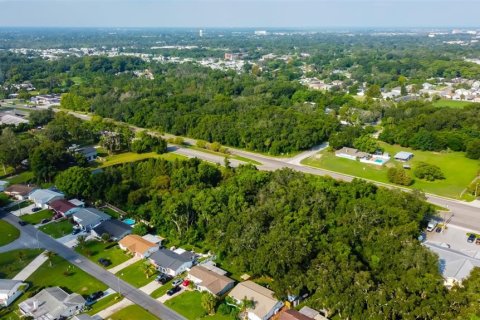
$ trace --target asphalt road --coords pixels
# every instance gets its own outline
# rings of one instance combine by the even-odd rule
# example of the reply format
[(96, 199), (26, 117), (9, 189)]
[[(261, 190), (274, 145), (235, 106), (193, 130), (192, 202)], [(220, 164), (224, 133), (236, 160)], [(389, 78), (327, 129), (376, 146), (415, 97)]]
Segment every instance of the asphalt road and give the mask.
[(60, 256), (105, 284), (116, 291), (120, 293), (131, 301), (147, 310), (154, 315), (163, 320), (185, 320), (185, 318), (175, 312), (136, 288), (118, 278), (113, 274), (97, 265), (86, 258), (48, 236), (30, 225), (19, 227), (17, 216), (1, 211), (2, 218), (18, 228), (21, 232), (21, 242), (12, 243), (11, 249), (20, 247), (25, 243), (27, 248), (34, 248), (39, 247), (56, 253)]
[[(273, 171), (283, 168), (289, 168), (298, 171), (315, 175), (325, 176), (329, 176), (335, 179), (349, 182), (356, 177), (327, 170), (305, 166), (300, 164), (301, 160), (311, 155), (314, 150), (310, 150), (303, 153), (292, 158), (276, 158), (232, 148), (228, 148), (231, 154), (248, 158), (263, 163), (256, 166), (261, 170)], [(450, 224), (480, 232), (480, 208), (469, 203), (430, 194), (426, 194), (428, 202), (449, 209), (453, 215), (449, 222)], [(196, 157), (200, 159), (215, 163), (223, 164), (223, 157), (218, 156), (195, 150), (177, 146), (174, 152), (191, 157)], [(406, 191), (411, 190), (400, 187), (368, 180), (377, 185), (392, 188), (400, 189)], [(89, 120), (90, 116), (74, 112), (69, 112), (73, 115), (83, 120)], [(183, 138), (186, 143), (193, 145), (196, 143), (196, 139), (187, 138)], [(234, 159), (230, 160), (232, 166), (237, 166), (243, 162)], [(133, 126), (129, 126), (136, 131), (144, 129)], [(170, 138), (175, 136), (168, 134), (164, 134), (164, 138)], [(322, 146), (317, 147), (322, 149)]]

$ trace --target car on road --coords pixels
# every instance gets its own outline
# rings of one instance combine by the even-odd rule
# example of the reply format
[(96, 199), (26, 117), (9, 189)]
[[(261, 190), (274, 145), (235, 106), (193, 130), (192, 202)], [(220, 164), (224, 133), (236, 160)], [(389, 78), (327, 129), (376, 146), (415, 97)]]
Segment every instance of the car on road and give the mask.
[(173, 287), (179, 286), (183, 281), (183, 279), (177, 279), (173, 281), (172, 284)]
[(468, 244), (469, 243), (473, 243), (476, 239), (476, 238), (475, 234), (470, 234), (467, 239)]
[(30, 210), (33, 212), (37, 212), (41, 210), (43, 208), (37, 207), (35, 207)]
[(28, 224), (26, 221), (20, 220), (18, 221), (20, 222), (18, 222), (20, 226), (24, 226)]
[(433, 231), (436, 227), (438, 223), (436, 223), (438, 222), (434, 220), (430, 220), (428, 223), (426, 231), (427, 230), (429, 232)]
[(100, 258), (99, 260), (98, 258), (98, 261), (102, 266), (107, 267), (111, 265), (112, 264), (110, 260), (104, 258)]
[(181, 287), (180, 286), (176, 286), (171, 289), (167, 291), (167, 295), (169, 296), (172, 296), (173, 295), (181, 290)]

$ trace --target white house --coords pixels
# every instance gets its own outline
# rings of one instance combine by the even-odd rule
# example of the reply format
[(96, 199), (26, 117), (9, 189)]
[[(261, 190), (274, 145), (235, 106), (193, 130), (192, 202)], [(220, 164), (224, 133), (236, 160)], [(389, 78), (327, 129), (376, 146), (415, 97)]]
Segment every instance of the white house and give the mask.
[(245, 281), (238, 284), (228, 295), (235, 300), (239, 305), (246, 298), (252, 301), (254, 306), (251, 308), (247, 309), (248, 320), (268, 320), (277, 313), (285, 304), (274, 297), (274, 292), (251, 281)]
[(28, 196), (28, 199), (34, 202), (36, 206), (45, 209), (49, 208), (48, 203), (51, 201), (64, 198), (63, 194), (52, 190), (46, 189), (38, 189), (34, 191)]
[(28, 286), (27, 284), (21, 281), (17, 280), (4, 279), (0, 279), (0, 307), (6, 307), (8, 306), (23, 293)]
[(49, 287), (41, 291), (35, 296), (24, 301), (19, 304), (19, 309), (22, 315), (31, 317), (42, 320), (53, 319), (69, 318), (78, 313), (85, 307), (85, 299), (80, 295), (76, 293), (70, 294), (67, 293), (59, 287)]
[(175, 252), (170, 250), (164, 249), (160, 249), (152, 254), (149, 258), (152, 263), (156, 266), (159, 271), (172, 276), (176, 276), (182, 273), (188, 269), (192, 267), (194, 259), (194, 255), (186, 251), (181, 254)]
[(86, 230), (90, 230), (98, 225), (102, 222), (110, 219), (111, 217), (107, 214), (101, 211), (94, 208), (76, 208), (72, 215), (73, 219), (82, 229)]

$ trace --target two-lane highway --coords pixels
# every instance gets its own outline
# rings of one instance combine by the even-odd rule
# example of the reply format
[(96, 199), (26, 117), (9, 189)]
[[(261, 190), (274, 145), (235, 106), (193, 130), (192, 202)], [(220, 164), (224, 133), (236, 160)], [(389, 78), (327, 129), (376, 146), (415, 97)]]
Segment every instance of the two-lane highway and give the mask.
[[(113, 274), (97, 265), (86, 258), (67, 247), (30, 225), (19, 227), (23, 238), (31, 238), (26, 242), (31, 243), (38, 242), (38, 246), (47, 250), (54, 252), (71, 263), (107, 285), (114, 290), (118, 292), (131, 301), (147, 310), (154, 315), (163, 320), (185, 320), (185, 318), (143, 292), (120, 279)], [(19, 218), (9, 213), (1, 212), (2, 218), (13, 225), (18, 227)]]

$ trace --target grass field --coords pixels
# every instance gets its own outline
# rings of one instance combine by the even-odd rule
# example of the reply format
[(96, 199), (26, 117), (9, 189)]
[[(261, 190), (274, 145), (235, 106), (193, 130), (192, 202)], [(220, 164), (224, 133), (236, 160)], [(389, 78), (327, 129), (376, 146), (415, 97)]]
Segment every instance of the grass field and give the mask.
[(40, 230), (54, 238), (59, 238), (69, 234), (73, 231), (73, 226), (71, 222), (67, 220), (61, 220), (63, 221), (53, 222), (40, 227)]
[(77, 293), (85, 296), (97, 291), (101, 290), (103, 291), (107, 289), (107, 286), (72, 264), (57, 255), (52, 258), (52, 263), (50, 267), (50, 261), (47, 261), (38, 268), (26, 281), (32, 283), (32, 288), (35, 287), (39, 288), (43, 287), (60, 286), (68, 291)]
[(5, 279), (11, 279), (16, 275), (27, 265), (40, 254), (44, 250), (34, 249), (23, 249), (19, 250), (14, 250), (4, 253), (0, 253), (0, 278)]
[(239, 160), (244, 162), (249, 163), (256, 165), (261, 165), (261, 163), (257, 161), (250, 159), (249, 158), (236, 155), (227, 154), (219, 152), (217, 152), (207, 149), (202, 148), (195, 146), (188, 146), (188, 148), (215, 155), (222, 157), (227, 157), (230, 159), (234, 159)]
[(113, 218), (118, 219), (120, 219), (121, 216), (120, 213), (110, 208), (105, 206), (106, 207), (101, 207), (100, 210), (109, 215)]
[(158, 320), (158, 318), (154, 316), (144, 309), (137, 305), (131, 305), (113, 314), (107, 319), (112, 320)]
[(472, 102), (470, 101), (461, 101), (455, 100), (441, 99), (439, 100), (434, 102), (433, 105), (437, 107), (441, 107), (458, 108), (462, 108), (468, 105), (472, 104)]
[(20, 231), (16, 228), (7, 222), (0, 220), (0, 246), (3, 246), (14, 241), (15, 240), (20, 237)]
[(140, 154), (130, 152), (107, 156), (104, 162), (98, 162), (98, 168), (101, 168), (120, 164), (124, 163), (133, 162), (146, 159), (153, 158), (159, 158), (167, 160), (172, 161), (176, 159), (181, 160), (187, 159), (185, 156), (179, 155), (171, 153), (159, 154), (153, 152)]
[(201, 302), (202, 293), (195, 291), (186, 291), (175, 297), (165, 302), (165, 305), (169, 307), (185, 317), (190, 320), (234, 320), (235, 316), (218, 314), (212, 315), (207, 315), (205, 310), (203, 308)]
[(156, 278), (153, 276), (147, 278), (144, 272), (144, 264), (149, 263), (145, 260), (141, 260), (123, 269), (116, 273), (117, 277), (125, 281), (138, 288), (142, 287), (151, 282)]
[(5, 180), (9, 181), (10, 184), (20, 184), (28, 182), (32, 180), (34, 176), (32, 171), (26, 171), (19, 174), (6, 179)]
[(112, 263), (108, 268), (116, 266), (126, 261), (131, 258), (131, 257), (122, 250), (119, 247), (116, 243), (105, 243), (98, 241), (94, 240), (90, 240), (86, 242), (85, 248), (80, 248), (77, 246), (75, 250), (89, 259), (95, 263), (102, 265), (98, 263), (98, 259), (102, 258), (110, 260)]
[[(416, 179), (411, 188), (421, 189), (426, 192), (443, 196), (460, 199), (462, 192), (470, 182), (474, 179), (480, 168), (480, 162), (466, 158), (462, 152), (440, 152), (442, 153), (414, 150), (398, 146), (394, 146), (381, 142), (380, 145), (392, 156), (402, 150), (414, 153), (414, 158), (409, 162), (413, 167), (420, 162), (424, 162), (439, 166), (447, 179), (432, 182)], [(333, 153), (326, 150), (301, 162), (308, 165), (376, 181), (388, 183), (387, 174), (388, 167), (395, 166), (400, 167), (404, 164), (391, 159), (384, 167), (361, 163), (357, 161), (336, 157)], [(409, 170), (408, 174), (413, 177), (413, 173)]]
[(52, 210), (46, 209), (45, 209), (32, 214), (25, 214), (20, 217), (20, 219), (33, 225), (39, 224), (43, 219), (50, 219), (52, 218), (54, 214)]

